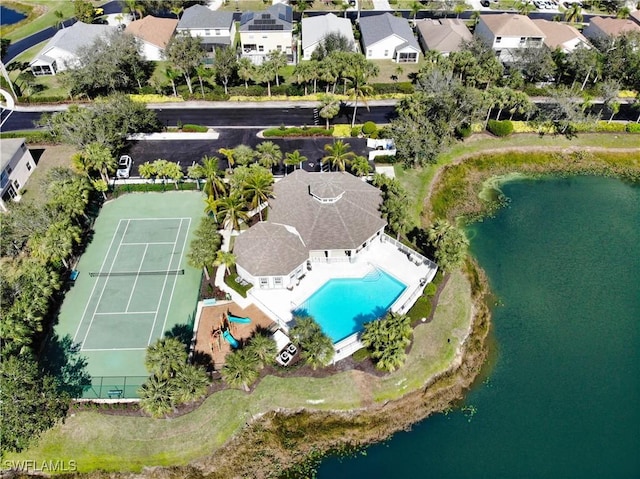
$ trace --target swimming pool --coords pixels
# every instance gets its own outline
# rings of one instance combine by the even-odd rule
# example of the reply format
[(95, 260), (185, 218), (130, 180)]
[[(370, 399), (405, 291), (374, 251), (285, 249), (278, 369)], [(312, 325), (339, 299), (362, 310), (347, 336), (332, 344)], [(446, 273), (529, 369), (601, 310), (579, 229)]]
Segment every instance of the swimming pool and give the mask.
[(393, 303), (406, 290), (406, 285), (397, 280), (382, 270), (376, 269), (361, 278), (349, 278), (331, 279), (315, 292), (297, 308), (292, 313), (296, 315), (307, 315), (313, 317), (321, 327), (323, 331), (335, 343), (363, 329), (363, 324), (384, 316)]

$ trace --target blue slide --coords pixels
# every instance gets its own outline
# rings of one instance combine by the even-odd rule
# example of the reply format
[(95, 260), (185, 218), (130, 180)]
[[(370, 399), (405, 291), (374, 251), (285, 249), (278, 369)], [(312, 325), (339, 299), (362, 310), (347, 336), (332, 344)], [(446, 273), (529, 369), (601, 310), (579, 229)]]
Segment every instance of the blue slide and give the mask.
[(230, 344), (232, 348), (237, 349), (239, 345), (237, 341), (231, 334), (227, 329), (223, 333), (223, 338)]
[(246, 324), (251, 323), (251, 319), (247, 317), (241, 318), (228, 313), (227, 314), (228, 320), (231, 322)]

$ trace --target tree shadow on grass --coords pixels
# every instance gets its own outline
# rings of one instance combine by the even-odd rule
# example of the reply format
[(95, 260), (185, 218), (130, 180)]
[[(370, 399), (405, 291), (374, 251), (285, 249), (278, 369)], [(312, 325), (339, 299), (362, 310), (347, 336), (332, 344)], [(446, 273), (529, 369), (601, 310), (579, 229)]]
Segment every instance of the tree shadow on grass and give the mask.
[(87, 365), (87, 361), (86, 357), (80, 355), (80, 343), (74, 343), (70, 335), (66, 335), (61, 338), (55, 333), (46, 344), (43, 353), (41, 362), (44, 370), (50, 374), (58, 380), (58, 388), (62, 391), (67, 392), (71, 397), (75, 398), (82, 397), (83, 392), (91, 383), (91, 377), (86, 370)]

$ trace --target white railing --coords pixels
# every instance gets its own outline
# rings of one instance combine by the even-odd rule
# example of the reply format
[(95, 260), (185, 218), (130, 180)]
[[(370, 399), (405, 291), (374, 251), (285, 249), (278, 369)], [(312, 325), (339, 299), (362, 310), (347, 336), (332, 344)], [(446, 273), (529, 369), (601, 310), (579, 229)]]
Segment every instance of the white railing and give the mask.
[(350, 336), (341, 340), (334, 344), (335, 355), (332, 362), (334, 363), (351, 355), (355, 352), (364, 347), (364, 346), (359, 339), (359, 333), (355, 333)]
[(356, 259), (353, 257), (346, 256), (342, 257), (328, 257), (330, 258), (322, 257), (312, 257), (308, 259), (314, 263), (323, 263), (327, 264), (338, 263), (352, 262)]
[(437, 264), (423, 255), (386, 234), (381, 235), (381, 240), (384, 242), (388, 242), (392, 244), (398, 248), (402, 252), (408, 255), (410, 260), (414, 262), (426, 264), (431, 268), (437, 269)]

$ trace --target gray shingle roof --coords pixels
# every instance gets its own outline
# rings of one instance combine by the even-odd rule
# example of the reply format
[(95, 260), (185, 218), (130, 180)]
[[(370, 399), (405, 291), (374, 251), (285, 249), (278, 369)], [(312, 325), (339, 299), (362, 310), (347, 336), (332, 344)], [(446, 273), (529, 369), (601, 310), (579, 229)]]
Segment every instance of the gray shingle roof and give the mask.
[(237, 237), (234, 244), (234, 252), (237, 264), (241, 266), (254, 276), (278, 276), (288, 274), (301, 264), (305, 262), (308, 257), (308, 252), (299, 235), (283, 225), (269, 222), (260, 222), (255, 225)]
[(360, 20), (360, 29), (362, 36), (363, 43), (366, 48), (394, 34), (401, 38), (410, 45), (419, 51), (420, 49), (412, 30), (407, 20), (403, 18), (397, 17), (389, 13), (384, 13), (386, 14), (363, 17)]
[(241, 15), (240, 24), (240, 31), (291, 31), (293, 19), (291, 6), (281, 4), (275, 4), (263, 12), (246, 12)]
[(325, 15), (310, 17), (302, 17), (302, 48), (305, 49), (321, 41), (324, 37), (330, 33), (338, 33), (352, 41), (355, 45), (351, 21), (349, 19), (337, 17), (334, 13), (330, 13)]
[(224, 28), (229, 29), (233, 22), (233, 13), (225, 11), (215, 11), (201, 5), (194, 5), (185, 10), (177, 26), (178, 29), (207, 29)]
[(81, 22), (77, 22), (71, 26), (60, 30), (54, 35), (40, 52), (40, 54), (33, 61), (37, 60), (42, 54), (55, 47), (73, 54), (77, 54), (79, 49), (91, 45), (94, 41), (100, 37), (105, 36), (109, 33), (117, 30), (117, 27), (106, 25), (88, 24)]
[(15, 138), (13, 139), (4, 139), (0, 140), (0, 151), (1, 155), (0, 160), (0, 172), (2, 172), (10, 162), (15, 154), (21, 147), (25, 140), (24, 138)]

